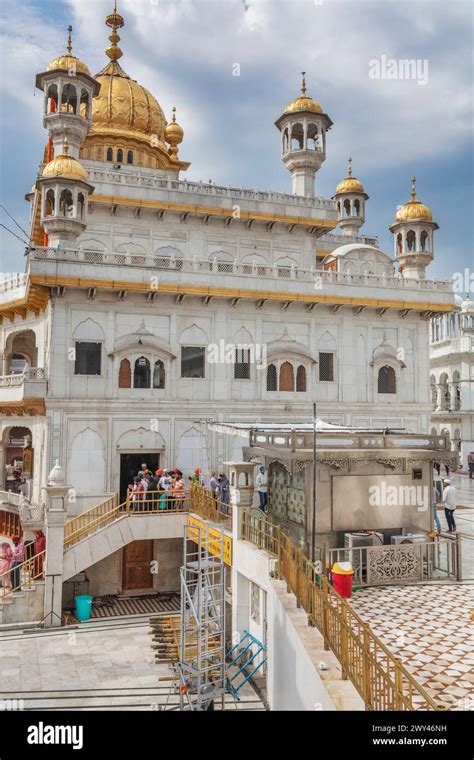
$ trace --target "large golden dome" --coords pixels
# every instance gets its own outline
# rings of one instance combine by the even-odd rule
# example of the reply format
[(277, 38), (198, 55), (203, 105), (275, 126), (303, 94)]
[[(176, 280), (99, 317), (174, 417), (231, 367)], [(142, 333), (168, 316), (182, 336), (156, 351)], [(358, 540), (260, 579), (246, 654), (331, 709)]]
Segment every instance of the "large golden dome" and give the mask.
[(420, 201), (416, 199), (416, 191), (415, 186), (416, 178), (412, 176), (412, 183), (411, 200), (407, 201), (396, 213), (396, 222), (422, 220), (432, 222), (432, 213), (428, 206), (427, 206)]
[[(106, 18), (106, 25), (112, 29), (109, 39), (111, 44), (105, 52), (111, 61), (94, 77), (100, 85), (100, 93), (93, 99), (91, 128), (80, 151), (81, 158), (104, 161), (110, 160), (118, 164), (126, 163), (153, 168), (185, 169), (190, 165), (177, 159), (176, 140), (169, 150), (166, 145), (167, 139), (166, 129), (167, 121), (160, 105), (154, 96), (145, 88), (127, 74), (118, 62), (123, 53), (118, 44), (120, 40), (117, 30), (124, 26), (123, 17), (119, 14), (115, 3), (114, 11)], [(170, 134), (175, 134), (172, 128)]]
[(118, 62), (112, 61), (95, 79), (102, 85), (99, 95), (93, 99), (91, 134), (109, 135), (114, 138), (119, 137), (136, 139), (150, 145), (152, 136), (156, 136), (155, 140), (164, 144), (166, 119), (160, 105), (150, 92), (127, 75)]
[(323, 113), (322, 108), (318, 102), (306, 94), (306, 89), (305, 74), (303, 71), (302, 76), (301, 94), (287, 105), (284, 110), (284, 113), (287, 113), (297, 111), (308, 111), (318, 113)]
[(361, 193), (366, 193), (362, 182), (355, 177), (352, 176), (352, 160), (353, 159), (349, 158), (349, 163), (348, 174), (337, 186), (335, 194), (354, 192)]

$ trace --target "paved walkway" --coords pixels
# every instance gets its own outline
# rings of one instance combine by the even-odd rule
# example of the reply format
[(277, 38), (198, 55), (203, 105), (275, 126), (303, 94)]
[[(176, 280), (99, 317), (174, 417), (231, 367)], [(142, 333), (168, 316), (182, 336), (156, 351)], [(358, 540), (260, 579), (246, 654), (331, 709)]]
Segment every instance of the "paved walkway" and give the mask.
[[(456, 475), (452, 474), (450, 478), (456, 489), (458, 507), (455, 511), (455, 517), (457, 528), (461, 538), (462, 576), (463, 580), (474, 580), (474, 479), (469, 479), (468, 475)], [(443, 508), (437, 512), (443, 529), (447, 528), (446, 520)]]
[(405, 665), (434, 698), (450, 710), (474, 710), (474, 622), (470, 617), (474, 609), (474, 583), (456, 583), (455, 584), (368, 588), (356, 592), (351, 600), (351, 604), (360, 616), (369, 623), (373, 630), (395, 655), (401, 657)]
[[(0, 700), (24, 699), (23, 709), (130, 709), (155, 710), (166, 702), (170, 683), (158, 680), (171, 674), (168, 664), (155, 664), (148, 618), (138, 617), (120, 621), (112, 620), (85, 623), (68, 631), (64, 628), (42, 632), (4, 632), (0, 640)], [(248, 683), (242, 690), (238, 709), (263, 709), (263, 705)], [(226, 708), (236, 709), (232, 697), (228, 694)]]

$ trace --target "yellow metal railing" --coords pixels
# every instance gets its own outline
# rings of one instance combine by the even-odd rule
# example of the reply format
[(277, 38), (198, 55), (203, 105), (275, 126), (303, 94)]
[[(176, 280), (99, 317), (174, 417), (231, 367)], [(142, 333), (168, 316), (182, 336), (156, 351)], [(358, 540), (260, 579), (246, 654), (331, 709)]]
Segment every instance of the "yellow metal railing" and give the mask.
[(199, 486), (191, 485), (190, 494), (190, 502), (189, 509), (207, 520), (220, 523), (228, 530), (232, 530), (232, 515), (230, 506), (216, 498), (211, 492)]
[(302, 551), (279, 527), (272, 524), (264, 517), (256, 518), (246, 511), (242, 516), (242, 538), (275, 555), (278, 559), (277, 573), (279, 578), (285, 581), (289, 592), (294, 594), (298, 607), (302, 607), (308, 615), (309, 623), (318, 628), (323, 637), (325, 649), (332, 650), (340, 662), (343, 679), (350, 679), (364, 701), (366, 710), (374, 711), (401, 710), (443, 710), (404, 666), (400, 658), (395, 657), (365, 622), (357, 614), (348, 602), (335, 591), (325, 576), (320, 576), (318, 565), (309, 561)]
[(125, 501), (120, 504), (117, 495), (71, 519), (65, 524), (64, 543), (65, 550), (96, 531), (124, 515), (159, 514), (188, 511), (189, 505), (189, 495), (170, 491), (164, 492), (152, 492), (154, 497), (133, 501), (129, 492)]
[(0, 592), (0, 599), (2, 600), (14, 592), (22, 590), (22, 586), (31, 585), (33, 581), (38, 580), (43, 578), (43, 571), (46, 552), (45, 550), (3, 573), (0, 576), (0, 581), (1, 585)]

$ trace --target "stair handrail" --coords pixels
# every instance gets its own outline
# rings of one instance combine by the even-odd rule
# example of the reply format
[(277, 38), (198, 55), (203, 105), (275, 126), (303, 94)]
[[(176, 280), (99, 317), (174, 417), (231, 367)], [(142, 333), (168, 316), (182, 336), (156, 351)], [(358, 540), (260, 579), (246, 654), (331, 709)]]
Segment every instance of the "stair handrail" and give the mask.
[[(21, 590), (22, 586), (30, 585), (35, 581), (43, 578), (44, 574), (45, 559), (46, 555), (46, 550), (43, 551), (24, 561), (15, 567), (8, 570), (0, 574), (0, 580), (1, 584), (0, 591), (0, 601), (13, 593)], [(12, 574), (15, 574), (19, 579), (19, 584), (14, 586), (12, 583)]]

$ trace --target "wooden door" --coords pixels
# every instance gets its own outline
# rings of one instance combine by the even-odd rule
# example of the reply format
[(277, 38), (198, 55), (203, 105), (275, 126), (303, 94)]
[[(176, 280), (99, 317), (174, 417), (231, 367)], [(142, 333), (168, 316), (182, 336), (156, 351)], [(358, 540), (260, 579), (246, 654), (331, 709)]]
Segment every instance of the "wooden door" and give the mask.
[(152, 588), (153, 584), (151, 569), (151, 563), (153, 559), (153, 540), (138, 540), (130, 543), (124, 547), (123, 554), (122, 587), (124, 591), (130, 590), (147, 589)]

